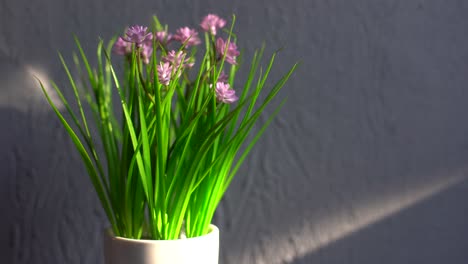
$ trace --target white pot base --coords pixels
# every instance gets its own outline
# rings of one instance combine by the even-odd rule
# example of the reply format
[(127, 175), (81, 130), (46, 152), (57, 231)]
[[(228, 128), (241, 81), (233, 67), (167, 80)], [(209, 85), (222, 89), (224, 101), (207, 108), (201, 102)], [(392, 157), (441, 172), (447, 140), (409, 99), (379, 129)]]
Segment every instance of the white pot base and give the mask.
[(128, 239), (114, 236), (109, 232), (105, 232), (104, 241), (105, 264), (218, 264), (219, 242), (219, 230), (215, 225), (210, 225), (211, 232), (206, 235), (199, 237), (185, 239), (171, 240), (144, 240)]

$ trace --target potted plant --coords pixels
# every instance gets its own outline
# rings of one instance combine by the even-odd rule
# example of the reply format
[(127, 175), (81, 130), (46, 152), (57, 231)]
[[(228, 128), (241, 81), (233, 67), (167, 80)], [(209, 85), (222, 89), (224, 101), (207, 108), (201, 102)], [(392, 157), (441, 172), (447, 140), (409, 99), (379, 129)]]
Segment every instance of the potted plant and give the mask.
[[(254, 53), (246, 83), (242, 84), (235, 83), (239, 54), (233, 29), (234, 15), (230, 28), (225, 30), (226, 20), (209, 13), (199, 25), (204, 32), (204, 48), (198, 48), (202, 42), (196, 30), (184, 26), (173, 34), (154, 17), (151, 30), (143, 26), (129, 27), (123, 36), (110, 41), (108, 45), (99, 42), (97, 50), (97, 68), (92, 68), (85, 53), (75, 36), (78, 52), (73, 56), (81, 77), (79, 82), (71, 73), (63, 57), (59, 55), (72, 89), (77, 110), (75, 112), (57, 85), (52, 83), (68, 114), (67, 120), (50, 98), (43, 84), (39, 81), (46, 98), (68, 133), (80, 155), (110, 223), (110, 228), (105, 233), (105, 256), (107, 264), (134, 263), (151, 263), (166, 264), (193, 263), (214, 264), (218, 262), (219, 230), (211, 222), (217, 206), (245, 158), (283, 104), (284, 100), (258, 131), (249, 137), (253, 127), (266, 107), (278, 93), (295, 69), (296, 64), (263, 96), (264, 88), (276, 55), (272, 55), (267, 68), (259, 71), (263, 48)], [(111, 53), (121, 56), (116, 62), (124, 67), (115, 68)], [(120, 103), (114, 105), (114, 90)], [(92, 133), (92, 122), (96, 132)]]

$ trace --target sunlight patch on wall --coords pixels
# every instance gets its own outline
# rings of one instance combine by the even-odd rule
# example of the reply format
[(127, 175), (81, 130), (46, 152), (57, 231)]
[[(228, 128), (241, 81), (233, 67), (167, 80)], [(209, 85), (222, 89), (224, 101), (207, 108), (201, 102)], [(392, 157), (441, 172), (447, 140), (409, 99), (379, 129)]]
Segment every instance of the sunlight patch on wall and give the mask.
[(36, 77), (41, 80), (46, 90), (49, 94), (52, 100), (57, 106), (60, 109), (64, 108), (60, 100), (50, 84), (50, 80), (45, 70), (40, 67), (30, 66), (23, 66), (7, 61), (0, 61), (0, 67), (1, 71), (0, 76), (0, 85), (2, 89), (0, 89), (0, 107), (12, 109), (23, 112), (30, 111), (38, 111), (51, 110), (46, 101)]
[(407, 191), (404, 193), (395, 193), (394, 196), (381, 198), (377, 197), (373, 200), (361, 205), (357, 205), (350, 216), (349, 211), (330, 218), (321, 220), (317, 219), (306, 219), (306, 223), (297, 229), (292, 228), (290, 234), (286, 237), (280, 237), (267, 246), (269, 251), (266, 255), (270, 255), (268, 263), (288, 263), (296, 259), (319, 250), (356, 232), (421, 202), (445, 190), (462, 182), (468, 178), (463, 172), (459, 172), (452, 175), (445, 174), (440, 176), (437, 180), (425, 183), (416, 189)]

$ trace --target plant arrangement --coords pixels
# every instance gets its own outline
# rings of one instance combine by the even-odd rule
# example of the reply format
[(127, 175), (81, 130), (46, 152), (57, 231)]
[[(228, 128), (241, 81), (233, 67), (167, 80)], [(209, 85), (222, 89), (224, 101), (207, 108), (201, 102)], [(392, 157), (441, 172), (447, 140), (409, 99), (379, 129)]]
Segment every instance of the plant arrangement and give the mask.
[[(43, 84), (39, 81), (46, 98), (68, 133), (82, 159), (107, 216), (115, 236), (137, 239), (173, 240), (183, 237), (196, 237), (208, 233), (211, 221), (217, 207), (238, 169), (285, 101), (278, 105), (275, 111), (257, 131), (252, 129), (267, 106), (282, 88), (295, 69), (295, 65), (264, 94), (267, 79), (276, 57), (275, 52), (264, 69), (260, 66), (264, 49), (257, 50), (253, 55), (248, 76), (244, 84), (236, 84), (236, 73), (240, 67), (236, 36), (233, 32), (234, 15), (230, 28), (226, 29), (226, 21), (216, 15), (210, 14), (203, 18), (200, 26), (204, 34), (204, 48), (197, 30), (187, 27), (179, 28), (174, 35), (154, 16), (152, 27), (136, 26), (129, 27), (123, 36), (111, 40), (107, 46), (100, 40), (97, 49), (97, 67), (93, 69), (79, 41), (75, 36), (78, 52), (73, 58), (78, 70), (78, 79), (73, 76), (63, 57), (59, 55), (74, 95), (74, 111), (57, 84), (52, 84), (68, 114), (64, 116), (50, 98)], [(110, 55), (120, 55), (114, 60)], [(114, 103), (115, 96), (121, 103)]]

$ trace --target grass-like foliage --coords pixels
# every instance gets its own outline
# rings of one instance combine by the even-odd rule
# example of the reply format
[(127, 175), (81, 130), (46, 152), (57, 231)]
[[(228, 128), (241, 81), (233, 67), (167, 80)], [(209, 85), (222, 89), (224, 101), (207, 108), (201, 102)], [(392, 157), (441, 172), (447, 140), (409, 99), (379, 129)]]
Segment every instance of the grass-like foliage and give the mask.
[[(82, 159), (114, 232), (118, 236), (137, 239), (143, 238), (166, 240), (200, 236), (209, 232), (209, 225), (219, 203), (239, 168), (253, 147), (284, 103), (278, 105), (275, 111), (259, 129), (251, 130), (267, 106), (282, 88), (295, 69), (295, 65), (269, 89), (265, 89), (267, 79), (276, 57), (275, 52), (264, 69), (260, 66), (263, 54), (263, 48), (254, 53), (245, 85), (237, 85), (240, 95), (236, 96), (233, 86), (238, 68), (236, 38), (233, 33), (234, 17), (230, 29), (221, 31), (226, 22), (215, 15), (207, 15), (200, 26), (204, 31), (204, 54), (201, 60), (195, 64), (200, 40), (196, 31), (188, 28), (181, 28), (172, 36), (155, 16), (151, 30), (138, 26), (130, 27), (124, 36), (110, 42), (107, 46), (101, 41), (97, 48), (97, 67), (92, 68), (79, 41), (75, 38), (78, 51), (73, 58), (78, 70), (82, 69), (77, 80), (72, 74), (61, 54), (60, 59), (68, 77), (75, 101), (73, 110), (58, 86), (52, 83), (68, 114), (64, 116), (51, 99), (44, 86), (40, 83), (45, 96), (75, 145)], [(111, 53), (123, 55), (116, 60), (124, 66), (114, 69), (115, 62), (111, 58)], [(113, 96), (118, 96), (120, 103), (117, 107), (113, 105)], [(216, 38), (215, 34), (225, 34), (226, 38)]]

